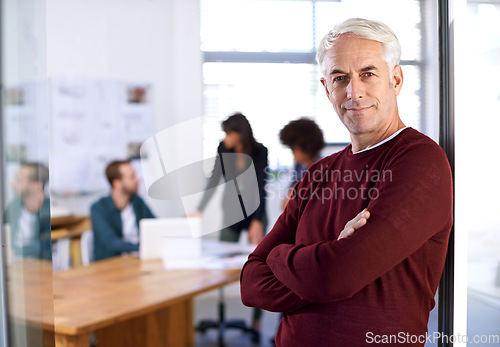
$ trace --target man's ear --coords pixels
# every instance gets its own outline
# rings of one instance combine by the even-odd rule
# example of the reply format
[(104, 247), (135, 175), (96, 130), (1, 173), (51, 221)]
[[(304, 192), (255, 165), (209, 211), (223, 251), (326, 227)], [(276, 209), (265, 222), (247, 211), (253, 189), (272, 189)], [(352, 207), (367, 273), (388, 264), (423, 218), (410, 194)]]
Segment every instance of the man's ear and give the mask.
[(324, 87), (326, 94), (326, 95), (328, 99), (330, 95), (330, 91), (329, 93), (327, 82), (325, 78), (323, 77), (322, 76), (320, 80), (321, 82)]
[(120, 185), (120, 181), (119, 179), (116, 179), (112, 180), (111, 186), (113, 190), (118, 188)]
[(400, 65), (396, 65), (393, 70), (392, 75), (392, 83), (395, 93), (396, 96), (398, 96), (401, 90), (403, 83), (403, 74), (402, 69)]

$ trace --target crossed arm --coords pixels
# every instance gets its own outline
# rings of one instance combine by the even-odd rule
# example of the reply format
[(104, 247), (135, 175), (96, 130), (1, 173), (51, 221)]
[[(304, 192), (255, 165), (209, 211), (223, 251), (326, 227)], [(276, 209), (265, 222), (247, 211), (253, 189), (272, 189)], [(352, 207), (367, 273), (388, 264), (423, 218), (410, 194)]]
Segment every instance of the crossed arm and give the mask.
[[(297, 226), (297, 201), (291, 201), (273, 229), (259, 245), (244, 267), (241, 278), (242, 301), (245, 305), (258, 307), (273, 311), (291, 312), (302, 308), (312, 303), (333, 302), (351, 297), (362, 288), (387, 272), (407, 258), (438, 232), (449, 230), (451, 226), (451, 176), (448, 167), (443, 158), (432, 157), (433, 153), (426, 153), (426, 157), (408, 155), (397, 161), (392, 168), (394, 180), (379, 187), (380, 197), (370, 202), (367, 214), (361, 213), (348, 223), (337, 240), (320, 242), (310, 245), (295, 244), (295, 233)], [(408, 174), (404, 167), (412, 167), (412, 172)]]
[[(273, 272), (266, 263), (266, 257), (263, 257), (268, 249), (274, 249), (277, 245), (273, 246), (275, 239), (279, 239), (279, 235), (276, 231), (271, 238), (271, 234), (263, 240), (259, 246), (261, 253), (252, 253), (242, 272), (241, 281), (247, 286), (252, 285), (253, 288), (246, 288), (245, 293), (252, 292), (258, 292), (257, 296), (253, 297), (245, 296), (242, 288), (242, 298), (243, 302), (246, 306), (259, 307), (269, 311), (282, 312), (292, 312), (308, 305), (313, 302), (302, 299), (277, 279)], [(365, 209), (346, 224), (338, 239), (339, 240), (349, 236), (366, 224), (370, 216), (370, 212)], [(291, 238), (286, 241), (294, 242)], [(287, 233), (288, 237), (290, 237), (290, 233)]]
[(296, 211), (287, 208), (279, 218), (273, 229), (259, 244), (256, 249), (249, 257), (242, 270), (241, 277), (241, 296), (243, 304), (247, 306), (256, 307), (275, 312), (292, 312), (308, 305), (310, 302), (302, 299), (279, 281), (266, 263), (267, 255), (277, 246), (283, 243), (290, 244), (294, 244), (295, 240), (295, 233), (286, 231), (288, 229), (281, 226), (284, 221), (289, 221), (293, 230), (295, 222), (293, 216)]

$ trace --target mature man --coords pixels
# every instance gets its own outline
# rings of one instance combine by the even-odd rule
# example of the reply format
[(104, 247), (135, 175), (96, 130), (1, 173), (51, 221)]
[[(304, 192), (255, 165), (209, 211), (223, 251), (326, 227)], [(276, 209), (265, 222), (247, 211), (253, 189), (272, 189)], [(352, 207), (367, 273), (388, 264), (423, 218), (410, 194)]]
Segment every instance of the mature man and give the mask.
[(143, 200), (137, 195), (139, 182), (134, 169), (129, 161), (113, 161), (106, 167), (106, 175), (111, 187), (111, 195), (102, 198), (91, 206), (91, 212), (92, 225), (94, 236), (94, 260), (98, 260), (120, 255), (126, 253), (137, 252), (139, 247), (139, 221), (143, 218), (154, 218), (153, 214)]
[(241, 278), (242, 302), (247, 305), (285, 313), (276, 337), (277, 344), (284, 346), (358, 346), (378, 342), (393, 344), (424, 345), (429, 313), (434, 305), (434, 296), (442, 272), (452, 220), (452, 182), (450, 170), (445, 154), (437, 144), (416, 130), (405, 127), (399, 116), (396, 100), (403, 83), (402, 69), (398, 64), (400, 57), (400, 46), (394, 33), (382, 23), (360, 19), (350, 19), (331, 30), (321, 42), (317, 57), (323, 73), (322, 83), (328, 97), (339, 117), (350, 133), (352, 143), (343, 150), (313, 164), (304, 177), (295, 187), (295, 193), (273, 228), (250, 256), (244, 267)]
[(51, 260), (52, 254), (50, 216), (50, 201), (45, 192), (45, 186), (49, 179), (49, 170), (45, 165), (35, 162), (23, 162), (20, 166), (12, 183), (12, 187), (15, 194), (14, 198), (7, 207), (5, 213), (5, 219), (10, 227), (10, 233), (11, 243), (14, 255), (20, 257), (40, 258), (41, 259)]

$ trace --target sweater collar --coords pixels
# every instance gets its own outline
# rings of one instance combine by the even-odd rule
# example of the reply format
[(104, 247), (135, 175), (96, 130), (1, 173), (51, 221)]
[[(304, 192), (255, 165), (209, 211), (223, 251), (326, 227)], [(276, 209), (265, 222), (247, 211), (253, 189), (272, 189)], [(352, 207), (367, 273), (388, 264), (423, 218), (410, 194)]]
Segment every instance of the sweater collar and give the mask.
[(408, 126), (401, 129), (400, 129), (393, 134), (387, 138), (381, 141), (374, 145), (359, 151), (355, 153), (352, 154), (356, 155), (365, 152), (366, 152), (380, 146), (396, 137), (397, 136), (404, 130), (411, 127), (409, 127)]

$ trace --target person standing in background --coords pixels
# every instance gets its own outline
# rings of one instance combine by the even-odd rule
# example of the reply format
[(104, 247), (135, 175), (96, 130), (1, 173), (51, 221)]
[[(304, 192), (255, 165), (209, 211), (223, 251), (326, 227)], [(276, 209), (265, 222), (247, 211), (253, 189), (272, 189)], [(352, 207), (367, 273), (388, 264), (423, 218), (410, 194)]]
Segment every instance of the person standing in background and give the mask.
[(287, 195), (283, 200), (282, 207), (284, 209), (289, 199), (293, 186), (302, 179), (309, 166), (319, 159), (321, 150), (325, 147), (325, 143), (323, 133), (319, 126), (313, 120), (305, 118), (301, 118), (290, 122), (282, 128), (279, 134), (281, 143), (289, 147), (292, 151), (295, 165), (290, 182), (290, 190)]
[[(244, 154), (250, 157), (255, 168), (259, 193), (259, 205), (256, 211), (237, 223), (223, 228), (220, 232), (220, 241), (238, 242), (242, 230), (248, 230), (248, 237), (251, 244), (258, 244), (264, 236), (267, 223), (265, 192), (266, 173), (268, 164), (268, 151), (266, 147), (256, 141), (250, 123), (242, 113), (235, 113), (222, 122), (222, 128), (226, 135), (217, 148), (217, 157), (212, 174), (207, 184), (205, 193), (196, 211), (190, 213), (189, 216), (201, 216), (204, 209), (212, 197), (215, 188), (223, 178), (227, 180), (236, 178), (247, 167), (244, 157), (236, 154)], [(228, 220), (232, 217), (228, 211), (233, 211), (233, 192), (225, 188), (223, 199), (222, 210), (224, 225), (230, 224)], [(260, 332), (260, 321), (262, 314), (261, 309), (254, 309), (252, 323), (252, 327), (256, 332)], [(223, 153), (233, 153), (237, 155), (232, 157), (236, 160), (221, 162)], [(225, 177), (230, 173), (236, 177)], [(241, 190), (241, 180), (238, 182)]]
[[(282, 201), (282, 208), (284, 211), (293, 191), (294, 187), (303, 177), (310, 165), (320, 159), (321, 151), (326, 146), (324, 139), (323, 133), (321, 129), (314, 120), (306, 118), (302, 118), (291, 121), (281, 129), (279, 136), (281, 143), (291, 149), (294, 159), (294, 168), (291, 174), (289, 188), (285, 196)], [(273, 336), (270, 343), (275, 343)], [(284, 316), (282, 312), (280, 319)]]
[[(223, 170), (237, 174), (242, 172), (245, 168), (245, 160), (241, 157), (235, 156), (236, 160), (221, 163), (221, 154), (226, 153), (245, 154), (251, 158), (256, 171), (258, 190), (259, 188), (259, 205), (256, 211), (241, 221), (235, 224), (221, 230), (220, 240), (227, 241), (238, 242), (241, 230), (248, 230), (248, 236), (251, 244), (257, 244), (264, 236), (267, 220), (265, 194), (266, 169), (268, 165), (268, 152), (267, 148), (255, 140), (251, 126), (246, 117), (240, 113), (235, 113), (222, 122), (222, 128), (226, 135), (217, 148), (217, 157), (212, 174), (207, 184), (204, 195), (198, 206), (198, 210), (190, 214), (190, 216), (200, 216), (202, 212), (212, 197), (214, 192), (213, 188), (217, 186), (225, 174)], [(232, 193), (226, 189), (224, 192), (223, 205), (223, 219), (226, 219), (227, 215), (231, 208), (232, 199), (228, 195)]]

